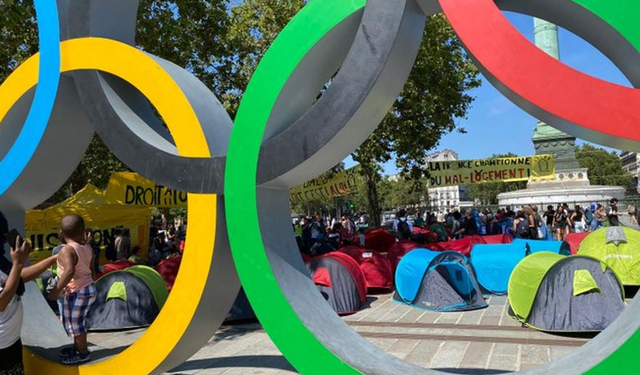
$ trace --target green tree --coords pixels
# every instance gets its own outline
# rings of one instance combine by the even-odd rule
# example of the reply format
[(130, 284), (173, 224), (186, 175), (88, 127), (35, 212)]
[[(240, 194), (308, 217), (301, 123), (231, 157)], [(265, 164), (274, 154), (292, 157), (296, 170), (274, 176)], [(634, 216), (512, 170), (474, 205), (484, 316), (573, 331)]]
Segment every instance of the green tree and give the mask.
[[(164, 58), (190, 71), (222, 99), (230, 92), (238, 96), (235, 84), (235, 80), (231, 79), (235, 57), (229, 51), (226, 32), (229, 28), (230, 17), (227, 0), (175, 0), (171, 1), (149, 0), (141, 0), (138, 19), (136, 42), (141, 49)], [(38, 51), (38, 41), (37, 24), (32, 0), (0, 0), (0, 36), (3, 42), (0, 51), (0, 82), (4, 81), (16, 67)], [(102, 188), (106, 187), (110, 174), (115, 171), (128, 170), (105, 146), (98, 137), (94, 137), (81, 163), (66, 183), (47, 203), (57, 203), (90, 183)]]
[(366, 187), (372, 221), (374, 225), (379, 225), (381, 213), (379, 194), (377, 187), (380, 181), (380, 173), (379, 164), (387, 162), (395, 157), (397, 166), (402, 174), (413, 180), (417, 180), (426, 173), (424, 169), (424, 160), (430, 150), (436, 146), (443, 135), (456, 130), (464, 132), (457, 124), (458, 119), (464, 118), (474, 99), (467, 92), (480, 85), (477, 69), (464, 51), (461, 43), (443, 16), (435, 16), (428, 19), (423, 39), (414, 68), (401, 94), (386, 118), (370, 138), (351, 156), (361, 164)]
[(384, 190), (385, 198), (380, 207), (386, 210), (395, 210), (401, 208), (408, 208), (421, 205), (428, 200), (427, 182), (424, 177), (417, 180), (402, 176), (396, 176), (394, 177), (384, 177), (378, 187), (379, 192)]
[[(335, 208), (345, 201), (345, 197), (329, 197), (329, 198), (308, 202), (299, 202), (292, 205), (291, 210), (293, 214), (299, 214), (304, 213), (310, 215), (319, 212), (335, 211)], [(320, 176), (318, 177), (328, 180), (334, 177), (339, 173), (345, 170), (345, 166), (344, 163), (340, 163)]]
[(275, 39), (288, 23), (306, 4), (306, 0), (243, 0), (231, 8), (229, 26), (226, 37), (229, 56), (225, 69), (226, 79), (228, 80), (224, 86), (225, 92), (221, 94), (221, 99), (231, 114), (235, 116), (243, 94), (258, 64)]
[(626, 187), (630, 185), (632, 181), (632, 176), (627, 173), (623, 168), (619, 156), (616, 152), (608, 152), (603, 149), (595, 147), (589, 144), (576, 147), (576, 157), (578, 160), (581, 168), (587, 168), (590, 182), (593, 185), (618, 186)]
[[(526, 181), (521, 181), (519, 182), (506, 182), (484, 183), (468, 185), (467, 194), (474, 199), (479, 200), (481, 205), (493, 205), (498, 204), (498, 195), (501, 193), (524, 189), (528, 186)], [(494, 158), (514, 157), (518, 156), (512, 153), (508, 153), (506, 154), (495, 154), (490, 157)]]
[[(226, 0), (177, 0), (171, 1), (141, 0), (137, 43), (141, 49), (165, 58), (191, 71), (219, 97), (232, 116), (234, 116), (243, 93), (256, 66), (277, 35), (297, 12), (306, 4), (306, 0), (247, 0), (230, 2)], [(381, 180), (377, 163), (389, 161), (394, 155), (401, 170), (415, 179), (422, 173), (421, 165), (427, 151), (434, 147), (443, 134), (457, 129), (456, 120), (464, 117), (473, 99), (466, 92), (480, 84), (476, 69), (462, 49), (462, 45), (443, 17), (433, 17), (428, 20), (422, 45), (414, 68), (402, 94), (378, 130), (353, 156), (361, 163), (372, 219), (379, 222), (378, 184)], [(37, 32), (31, 0), (0, 0), (0, 16), (3, 45), (0, 52), (0, 78), (4, 78), (22, 61), (37, 51)], [(109, 153), (104, 153), (95, 139), (87, 152), (87, 160), (108, 159), (116, 166), (116, 159)], [(62, 192), (71, 192), (78, 189), (88, 174), (78, 170)], [(94, 171), (108, 175), (110, 171)]]
[(2, 46), (0, 49), (0, 82), (4, 81), (12, 71), (28, 58), (38, 52), (38, 41), (37, 24), (34, 16), (35, 12), (33, 5), (33, 1), (23, 0), (0, 0), (0, 40), (2, 40)]

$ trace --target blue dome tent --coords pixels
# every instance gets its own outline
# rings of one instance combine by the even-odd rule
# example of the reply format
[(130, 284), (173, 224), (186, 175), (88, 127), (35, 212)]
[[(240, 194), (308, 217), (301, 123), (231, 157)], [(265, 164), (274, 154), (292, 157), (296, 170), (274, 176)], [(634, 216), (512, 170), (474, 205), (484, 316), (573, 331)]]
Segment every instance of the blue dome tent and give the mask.
[(466, 257), (458, 253), (452, 252), (436, 252), (425, 249), (415, 249), (404, 256), (398, 265), (395, 276), (396, 286), (396, 292), (393, 298), (398, 302), (422, 309), (441, 312), (474, 310), (487, 307), (472, 269)]
[(478, 282), (483, 289), (488, 293), (499, 295), (507, 295), (509, 278), (518, 263), (526, 257), (526, 248), (520, 243), (511, 244), (499, 244), (475, 245), (471, 253), (471, 263), (475, 272)]

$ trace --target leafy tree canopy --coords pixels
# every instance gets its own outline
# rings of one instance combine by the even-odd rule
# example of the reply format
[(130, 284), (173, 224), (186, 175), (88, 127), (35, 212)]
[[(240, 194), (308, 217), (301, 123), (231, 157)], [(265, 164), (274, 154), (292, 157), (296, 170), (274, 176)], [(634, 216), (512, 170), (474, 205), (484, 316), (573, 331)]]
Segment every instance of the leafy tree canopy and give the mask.
[(584, 144), (581, 146), (576, 147), (576, 157), (578, 160), (581, 168), (588, 168), (588, 174), (591, 185), (619, 186), (628, 187), (632, 181), (632, 177), (623, 169), (619, 155), (615, 152), (608, 152), (605, 150), (589, 144)]
[[(306, 4), (305, 0), (174, 0), (170, 1), (140, 0), (137, 42), (139, 48), (167, 59), (189, 70), (215, 93), (234, 117), (245, 89), (258, 63), (275, 38), (294, 15)], [(428, 20), (415, 66), (403, 91), (380, 127), (352, 156), (363, 166), (369, 211), (377, 221), (380, 213), (377, 187), (381, 180), (377, 165), (394, 157), (403, 174), (411, 176), (416, 182), (423, 173), (422, 165), (427, 152), (435, 147), (442, 135), (455, 130), (464, 131), (456, 125), (459, 119), (464, 118), (473, 100), (468, 91), (479, 85), (478, 72), (466, 54), (444, 17), (436, 16)], [(19, 64), (37, 51), (37, 30), (32, 1), (24, 0), (0, 0), (0, 32), (3, 42), (0, 52), (0, 80), (4, 80)], [(58, 196), (79, 190), (88, 182), (96, 182), (100, 187), (111, 171), (127, 169), (95, 138), (85, 159)], [(109, 168), (88, 171), (89, 164), (103, 160)]]

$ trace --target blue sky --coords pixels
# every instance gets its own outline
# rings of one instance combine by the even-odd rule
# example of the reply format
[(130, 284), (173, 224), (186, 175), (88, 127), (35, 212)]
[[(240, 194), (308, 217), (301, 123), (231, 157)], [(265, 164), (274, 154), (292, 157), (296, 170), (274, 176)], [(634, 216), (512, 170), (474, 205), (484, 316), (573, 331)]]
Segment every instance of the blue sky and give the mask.
[[(476, 98), (466, 120), (461, 119), (459, 124), (467, 130), (467, 134), (454, 133), (444, 136), (435, 151), (446, 149), (451, 149), (457, 152), (461, 159), (471, 159), (488, 157), (495, 153), (505, 153), (510, 152), (520, 155), (531, 155), (535, 153), (531, 139), (537, 120), (513, 104), (501, 94), (488, 82), (483, 77), (483, 83), (481, 87), (470, 92)], [(630, 86), (629, 82), (615, 66), (597, 50), (580, 38), (562, 28), (559, 33), (561, 60), (566, 64), (587, 74), (615, 83)], [(533, 17), (513, 13), (505, 12), (507, 17), (523, 35), (533, 42)], [(384, 165), (385, 174), (395, 174), (397, 170), (393, 161)], [(345, 161), (348, 166), (353, 165), (353, 161), (349, 158)]]

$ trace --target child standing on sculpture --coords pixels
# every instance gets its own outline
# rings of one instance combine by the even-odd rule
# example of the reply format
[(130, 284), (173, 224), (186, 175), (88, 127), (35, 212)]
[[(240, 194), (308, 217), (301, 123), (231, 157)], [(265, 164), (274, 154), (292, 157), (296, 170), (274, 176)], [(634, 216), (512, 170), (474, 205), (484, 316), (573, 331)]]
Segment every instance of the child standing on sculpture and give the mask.
[(61, 293), (64, 297), (63, 306), (63, 324), (68, 335), (74, 339), (74, 346), (61, 352), (63, 364), (72, 365), (90, 361), (90, 355), (87, 345), (87, 330), (85, 325), (87, 313), (97, 294), (93, 276), (93, 250), (86, 242), (84, 219), (77, 215), (66, 215), (61, 222), (61, 234), (66, 244), (58, 255), (58, 265), (59, 281), (55, 289), (50, 292), (49, 299), (56, 300)]

